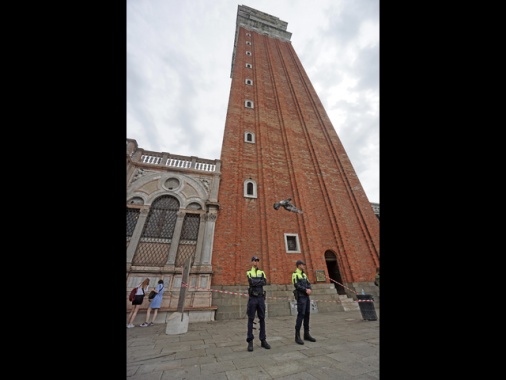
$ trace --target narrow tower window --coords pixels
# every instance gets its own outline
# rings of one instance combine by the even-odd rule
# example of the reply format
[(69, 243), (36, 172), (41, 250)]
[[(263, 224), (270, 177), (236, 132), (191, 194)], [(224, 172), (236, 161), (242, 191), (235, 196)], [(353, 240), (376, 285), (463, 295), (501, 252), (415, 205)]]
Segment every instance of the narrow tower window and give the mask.
[(253, 81), (250, 79), (246, 79), (245, 82), (247, 85), (253, 85)]
[(256, 182), (251, 179), (247, 179), (249, 180), (244, 181), (244, 197), (251, 198), (257, 198), (257, 189)]
[(251, 37), (251, 34), (250, 33), (246, 33), (246, 36)]
[(254, 108), (254, 104), (253, 101), (249, 100), (245, 100), (245, 107), (248, 108)]
[(246, 63), (246, 68), (252, 68), (252, 64), (248, 63)]
[(245, 140), (243, 141), (250, 143), (255, 143), (255, 137), (254, 133), (248, 132), (246, 132), (245, 135)]
[(251, 56), (252, 55), (251, 51), (246, 51), (246, 55)]
[(251, 46), (251, 42), (250, 41), (246, 41), (246, 44)]

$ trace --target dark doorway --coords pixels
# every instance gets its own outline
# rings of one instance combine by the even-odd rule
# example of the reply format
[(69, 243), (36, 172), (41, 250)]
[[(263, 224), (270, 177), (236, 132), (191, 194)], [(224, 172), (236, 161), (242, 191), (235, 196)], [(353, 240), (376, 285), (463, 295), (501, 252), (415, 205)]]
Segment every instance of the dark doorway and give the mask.
[(331, 281), (334, 285), (339, 295), (345, 295), (346, 293), (344, 288), (341, 284), (343, 283), (339, 269), (336, 256), (332, 251), (325, 251), (325, 257), (327, 268), (328, 273), (330, 278), (335, 281)]

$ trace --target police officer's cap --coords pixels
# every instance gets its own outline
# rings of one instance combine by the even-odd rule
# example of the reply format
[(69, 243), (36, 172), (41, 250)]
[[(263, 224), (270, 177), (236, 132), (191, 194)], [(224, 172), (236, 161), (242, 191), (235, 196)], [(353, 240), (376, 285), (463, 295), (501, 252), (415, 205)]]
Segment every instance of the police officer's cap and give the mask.
[(305, 265), (305, 263), (301, 260), (297, 260), (296, 265), (297, 266), (302, 265), (300, 264)]
[(253, 256), (251, 260), (252, 261), (260, 261), (258, 257), (254, 256)]

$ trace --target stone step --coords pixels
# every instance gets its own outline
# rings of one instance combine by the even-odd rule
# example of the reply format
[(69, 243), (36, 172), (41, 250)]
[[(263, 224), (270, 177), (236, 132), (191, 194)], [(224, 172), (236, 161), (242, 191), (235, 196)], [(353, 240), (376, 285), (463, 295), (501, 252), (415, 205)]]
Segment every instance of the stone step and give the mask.
[[(379, 308), (379, 288), (372, 283), (353, 283), (353, 288), (349, 287), (346, 294), (342, 295), (338, 294), (333, 284), (313, 284), (311, 297), (312, 303), (312, 313), (341, 312), (361, 310), (355, 294), (363, 289), (366, 294), (370, 294), (374, 298), (375, 308)], [(247, 318), (246, 313), (248, 298), (245, 294), (247, 293), (248, 286), (233, 286), (227, 287), (223, 286), (214, 288), (213, 296), (212, 305), (217, 307), (216, 316), (216, 320), (222, 320), (242, 318)], [(294, 298), (292, 285), (269, 285), (264, 287), (266, 294), (266, 317), (270, 316), (276, 317), (293, 315)]]

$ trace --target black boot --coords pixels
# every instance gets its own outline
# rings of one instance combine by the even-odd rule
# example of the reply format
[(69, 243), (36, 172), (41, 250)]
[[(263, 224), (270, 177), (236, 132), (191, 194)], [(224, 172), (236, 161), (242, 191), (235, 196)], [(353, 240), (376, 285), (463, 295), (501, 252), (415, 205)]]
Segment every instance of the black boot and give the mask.
[(304, 333), (304, 340), (310, 341), (312, 342), (316, 342), (316, 339), (314, 338), (310, 335), (308, 330), (305, 330)]
[(251, 342), (248, 342), (248, 351), (253, 351), (253, 341), (249, 341)]
[(261, 343), (261, 347), (265, 348), (266, 349), (270, 349), (271, 347), (267, 342), (266, 340), (262, 340)]
[(304, 342), (301, 338), (300, 335), (300, 331), (296, 331), (295, 336), (295, 342), (302, 345), (304, 344)]

